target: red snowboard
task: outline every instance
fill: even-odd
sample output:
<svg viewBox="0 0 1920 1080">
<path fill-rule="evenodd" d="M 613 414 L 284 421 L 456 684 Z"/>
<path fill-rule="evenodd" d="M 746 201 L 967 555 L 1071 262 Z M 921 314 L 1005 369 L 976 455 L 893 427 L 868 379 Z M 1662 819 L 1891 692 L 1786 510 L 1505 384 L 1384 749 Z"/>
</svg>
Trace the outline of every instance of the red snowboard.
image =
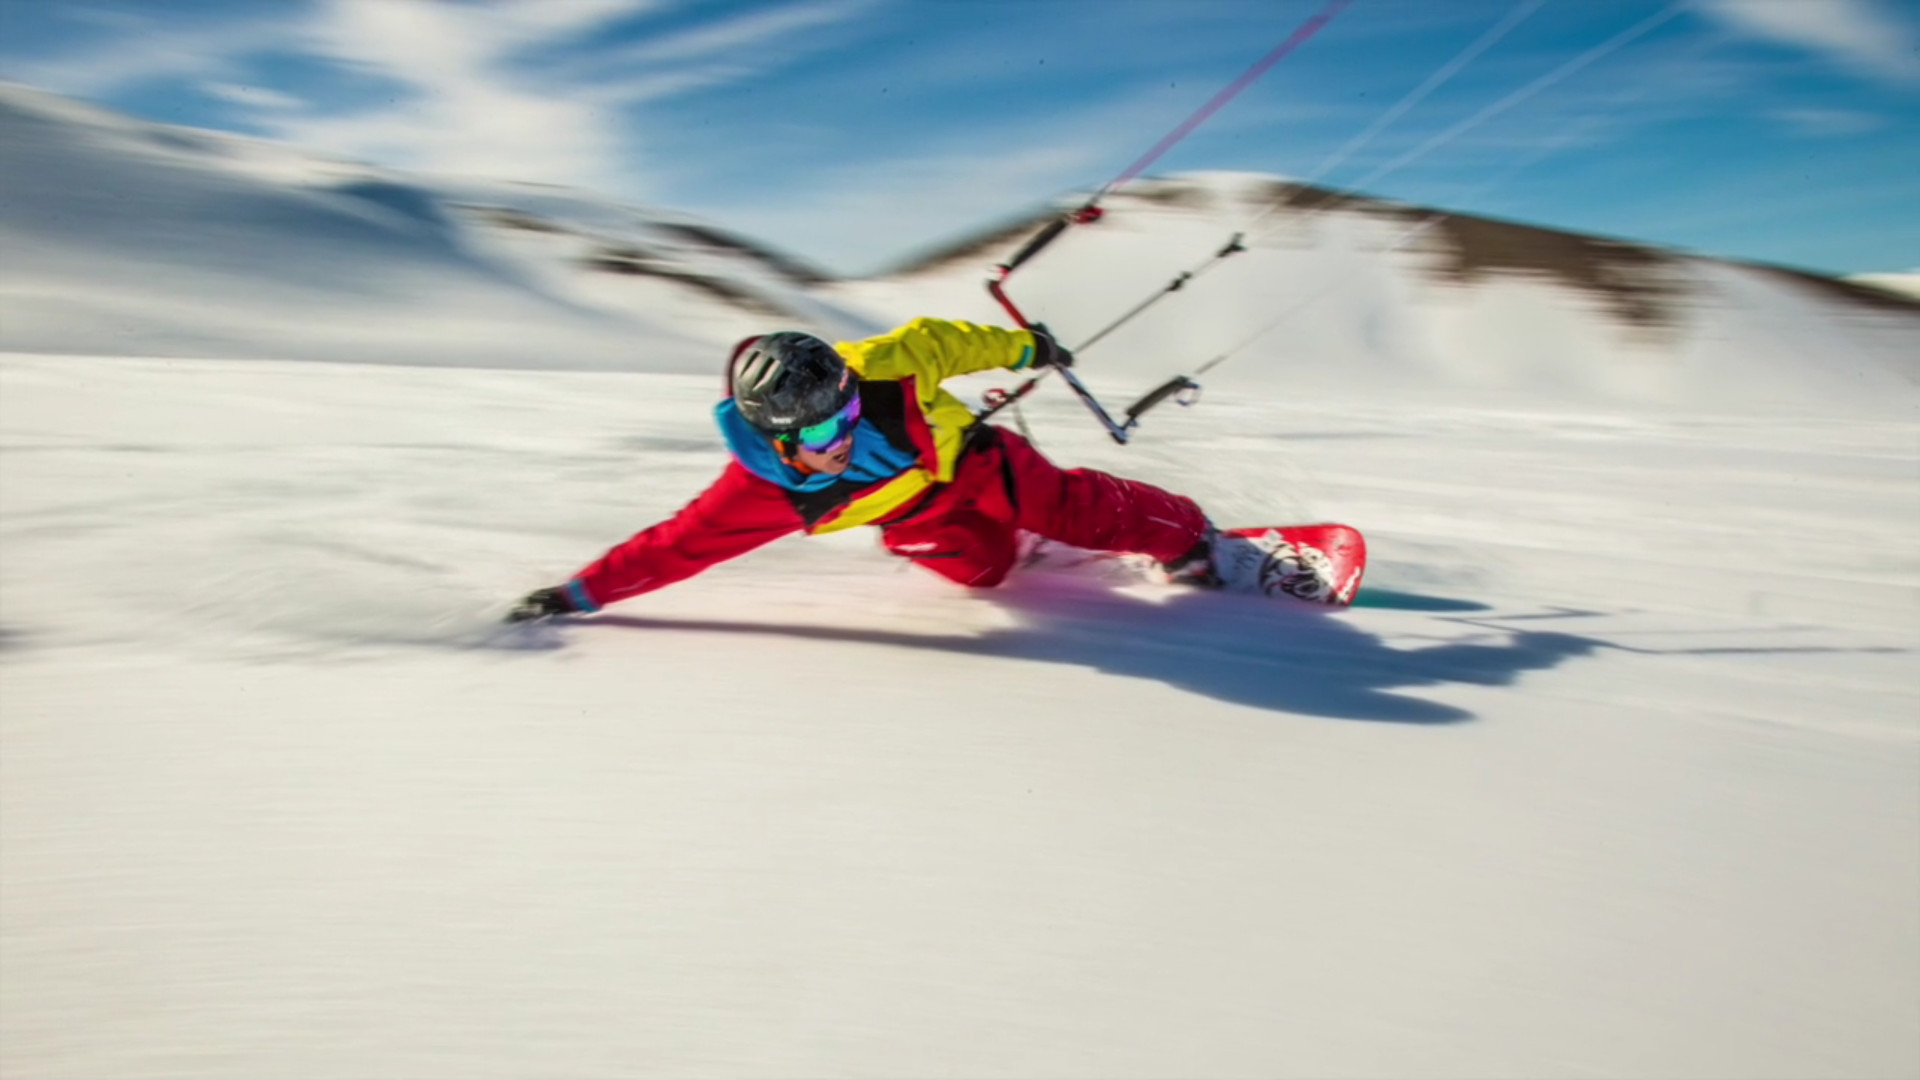
<svg viewBox="0 0 1920 1080">
<path fill-rule="evenodd" d="M 1249 527 L 1221 530 L 1226 534 L 1250 539 L 1269 552 L 1259 571 L 1259 590 L 1270 596 L 1289 596 L 1306 601 L 1339 606 L 1351 605 L 1359 589 L 1367 561 L 1364 537 L 1353 528 L 1335 523 L 1289 526 Z"/>
</svg>

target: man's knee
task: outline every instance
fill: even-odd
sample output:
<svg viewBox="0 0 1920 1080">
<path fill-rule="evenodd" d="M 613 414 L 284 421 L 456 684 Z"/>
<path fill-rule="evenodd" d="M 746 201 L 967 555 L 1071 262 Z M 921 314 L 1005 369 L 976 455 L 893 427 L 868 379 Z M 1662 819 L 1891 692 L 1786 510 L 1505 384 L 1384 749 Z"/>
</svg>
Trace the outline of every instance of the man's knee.
<svg viewBox="0 0 1920 1080">
<path fill-rule="evenodd" d="M 1002 583 L 1016 560 L 1017 547 L 1013 528 L 971 510 L 945 515 L 936 522 L 916 523 L 883 529 L 883 541 L 891 553 L 905 557 L 946 578 L 968 587 L 987 588 Z"/>
</svg>

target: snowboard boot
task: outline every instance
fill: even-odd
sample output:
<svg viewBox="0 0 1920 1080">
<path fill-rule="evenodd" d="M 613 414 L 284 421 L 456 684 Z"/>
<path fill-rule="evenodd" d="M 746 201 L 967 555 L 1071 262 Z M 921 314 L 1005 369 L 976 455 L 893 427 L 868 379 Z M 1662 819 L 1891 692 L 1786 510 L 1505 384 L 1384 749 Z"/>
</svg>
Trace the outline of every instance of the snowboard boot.
<svg viewBox="0 0 1920 1080">
<path fill-rule="evenodd" d="M 1210 526 L 1197 547 L 1174 562 L 1162 565 L 1169 583 L 1194 585 L 1238 593 L 1269 595 L 1283 593 L 1306 600 L 1324 602 L 1334 589 L 1332 564 L 1325 554 L 1313 548 L 1289 544 L 1275 529 L 1249 536 L 1222 532 Z"/>
<path fill-rule="evenodd" d="M 1177 559 L 1159 565 L 1167 583 L 1212 588 L 1222 588 L 1222 582 L 1212 563 L 1211 554 L 1219 535 L 1214 526 L 1208 525 L 1206 531 L 1192 549 Z"/>
</svg>

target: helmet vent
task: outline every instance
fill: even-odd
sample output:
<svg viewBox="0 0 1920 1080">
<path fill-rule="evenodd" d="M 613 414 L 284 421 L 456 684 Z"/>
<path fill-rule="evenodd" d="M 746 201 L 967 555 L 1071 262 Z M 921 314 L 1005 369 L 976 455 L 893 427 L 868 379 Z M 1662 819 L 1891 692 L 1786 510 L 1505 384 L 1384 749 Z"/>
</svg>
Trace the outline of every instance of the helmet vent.
<svg viewBox="0 0 1920 1080">
<path fill-rule="evenodd" d="M 735 405 L 749 424 L 773 434 L 781 434 L 824 420 L 840 410 L 856 395 L 858 381 L 844 359 L 825 341 L 804 333 L 783 331 L 748 340 L 731 364 L 730 381 Z"/>
</svg>

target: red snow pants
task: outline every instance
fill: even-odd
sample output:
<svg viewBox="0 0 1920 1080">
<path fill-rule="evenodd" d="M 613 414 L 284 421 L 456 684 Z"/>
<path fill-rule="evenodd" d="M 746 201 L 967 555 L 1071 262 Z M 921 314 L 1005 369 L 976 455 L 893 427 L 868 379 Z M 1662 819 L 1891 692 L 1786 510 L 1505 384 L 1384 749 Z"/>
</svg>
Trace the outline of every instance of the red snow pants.
<svg viewBox="0 0 1920 1080">
<path fill-rule="evenodd" d="M 881 523 L 883 542 L 889 550 L 961 584 L 985 588 L 1001 583 L 1018 558 L 1017 531 L 1025 530 L 1068 545 L 1093 550 L 1144 554 L 1166 563 L 1191 551 L 1206 529 L 1206 518 L 1195 501 L 1151 485 L 1088 469 L 1063 470 L 1041 455 L 1026 439 L 1003 429 L 981 425 L 958 461 L 953 481 L 940 487 L 895 520 Z"/>
</svg>

